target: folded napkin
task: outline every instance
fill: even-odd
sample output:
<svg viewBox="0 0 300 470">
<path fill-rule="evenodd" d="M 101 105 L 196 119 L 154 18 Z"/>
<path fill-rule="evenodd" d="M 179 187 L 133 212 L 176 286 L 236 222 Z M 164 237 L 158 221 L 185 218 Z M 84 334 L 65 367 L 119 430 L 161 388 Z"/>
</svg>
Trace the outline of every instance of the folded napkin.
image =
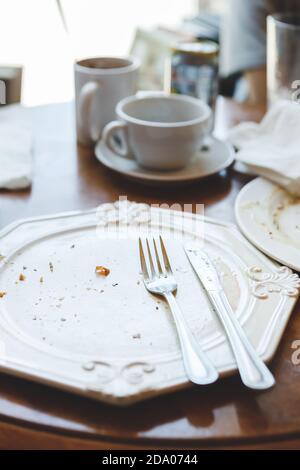
<svg viewBox="0 0 300 470">
<path fill-rule="evenodd" d="M 260 124 L 252 123 L 241 123 L 229 132 L 229 141 L 236 146 L 239 150 L 236 156 L 236 170 L 262 176 L 278 184 L 295 196 L 300 196 L 300 105 L 296 103 L 287 101 L 280 101 L 273 106 L 268 112 Z"/>
<path fill-rule="evenodd" d="M 0 111 L 0 188 L 13 189 L 21 189 L 31 185 L 32 177 L 32 167 L 33 163 L 32 154 L 32 139 L 31 132 L 21 123 L 20 114 L 22 114 L 22 108 L 19 106 L 9 106 Z"/>
</svg>

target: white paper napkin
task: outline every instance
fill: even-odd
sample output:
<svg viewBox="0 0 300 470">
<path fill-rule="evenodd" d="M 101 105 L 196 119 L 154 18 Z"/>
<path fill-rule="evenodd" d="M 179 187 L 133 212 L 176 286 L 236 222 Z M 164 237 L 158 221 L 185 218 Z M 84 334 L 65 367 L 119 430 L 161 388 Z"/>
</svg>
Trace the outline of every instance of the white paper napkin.
<svg viewBox="0 0 300 470">
<path fill-rule="evenodd" d="M 22 114 L 22 108 L 19 106 L 9 106 L 0 110 L 0 188 L 11 189 L 20 189 L 25 188 L 31 185 L 33 160 L 32 155 L 32 136 L 30 131 L 20 123 L 20 114 Z"/>
<path fill-rule="evenodd" d="M 229 140 L 240 150 L 236 155 L 236 170 L 262 176 L 282 186 L 294 195 L 300 196 L 300 105 L 296 103 L 287 101 L 280 101 L 270 109 L 260 124 L 252 123 L 241 123 L 230 131 L 229 136 Z"/>
</svg>

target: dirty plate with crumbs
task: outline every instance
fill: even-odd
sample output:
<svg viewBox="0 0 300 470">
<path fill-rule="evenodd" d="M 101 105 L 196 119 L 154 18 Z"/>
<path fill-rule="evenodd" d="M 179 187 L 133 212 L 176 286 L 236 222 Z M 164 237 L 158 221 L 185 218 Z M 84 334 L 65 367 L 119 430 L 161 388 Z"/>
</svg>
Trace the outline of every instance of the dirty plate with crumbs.
<svg viewBox="0 0 300 470">
<path fill-rule="evenodd" d="M 113 203 L 87 212 L 69 213 L 18 222 L 0 231 L 0 338 L 1 346 L 0 367 L 3 371 L 117 405 L 127 405 L 143 399 L 189 386 L 183 367 L 176 331 L 169 309 L 163 300 L 149 294 L 144 287 L 140 270 L 137 241 L 139 236 L 157 236 L 160 232 L 164 238 L 178 285 L 177 298 L 191 330 L 220 372 L 221 377 L 236 373 L 236 365 L 223 331 L 202 287 L 184 253 L 183 244 L 191 241 L 201 248 L 204 236 L 206 249 L 216 265 L 229 301 L 252 342 L 264 360 L 269 361 L 274 354 L 298 295 L 298 284 L 288 268 L 283 277 L 278 265 L 267 258 L 249 244 L 234 226 L 186 213 L 184 220 L 180 212 L 148 208 L 145 204 L 125 203 Z M 158 223 L 163 217 L 164 223 L 160 231 Z"/>
<path fill-rule="evenodd" d="M 266 254 L 283 264 L 292 268 L 299 272 L 300 270 L 300 198 L 294 197 L 278 186 L 262 178 L 257 178 L 244 187 L 239 194 L 236 201 L 235 211 L 238 224 L 245 236 L 256 246 Z"/>
</svg>

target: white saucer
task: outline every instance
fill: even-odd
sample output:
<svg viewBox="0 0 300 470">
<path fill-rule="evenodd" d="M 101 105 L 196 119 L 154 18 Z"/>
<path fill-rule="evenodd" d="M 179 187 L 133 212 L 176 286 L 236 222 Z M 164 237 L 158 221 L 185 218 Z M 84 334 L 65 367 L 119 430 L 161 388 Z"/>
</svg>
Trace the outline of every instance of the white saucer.
<svg viewBox="0 0 300 470">
<path fill-rule="evenodd" d="M 236 200 L 235 209 L 236 220 L 241 230 L 248 239 L 259 249 L 272 258 L 287 266 L 300 272 L 300 199 L 293 198 L 285 190 L 263 178 L 256 178 L 241 190 Z"/>
<path fill-rule="evenodd" d="M 189 165 L 182 169 L 174 171 L 160 171 L 150 170 L 140 167 L 135 160 L 126 159 L 117 155 L 107 148 L 107 146 L 100 140 L 96 146 L 95 151 L 96 158 L 106 167 L 131 179 L 137 180 L 154 184 L 164 183 L 165 184 L 177 184 L 195 181 L 217 173 L 229 167 L 234 162 L 234 152 L 232 146 L 228 143 L 219 140 L 213 137 L 210 140 L 207 150 L 200 151 Z"/>
</svg>

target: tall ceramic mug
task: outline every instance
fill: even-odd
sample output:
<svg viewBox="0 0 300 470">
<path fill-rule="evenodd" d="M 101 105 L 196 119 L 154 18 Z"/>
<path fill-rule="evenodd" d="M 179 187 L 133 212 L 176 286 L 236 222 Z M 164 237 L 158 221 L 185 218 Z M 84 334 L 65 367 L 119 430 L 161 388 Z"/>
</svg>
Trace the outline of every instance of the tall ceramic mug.
<svg viewBox="0 0 300 470">
<path fill-rule="evenodd" d="M 77 129 L 77 138 L 79 142 L 84 145 L 93 145 L 101 136 L 102 131 L 106 124 L 115 119 L 115 109 L 118 102 L 124 98 L 135 94 L 137 87 L 138 72 L 140 65 L 139 61 L 134 58 L 119 58 L 102 57 L 98 58 L 89 58 L 78 61 L 75 64 L 76 127 Z"/>
</svg>

